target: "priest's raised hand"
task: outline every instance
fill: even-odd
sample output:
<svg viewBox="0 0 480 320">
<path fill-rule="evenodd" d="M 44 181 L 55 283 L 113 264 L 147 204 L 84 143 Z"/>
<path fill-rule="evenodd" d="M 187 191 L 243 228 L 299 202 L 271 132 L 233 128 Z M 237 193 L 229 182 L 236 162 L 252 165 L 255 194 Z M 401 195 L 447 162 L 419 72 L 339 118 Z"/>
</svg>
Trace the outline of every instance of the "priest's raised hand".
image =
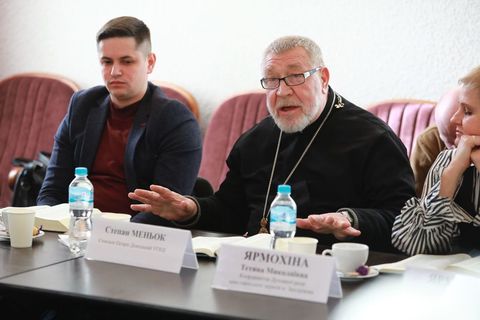
<svg viewBox="0 0 480 320">
<path fill-rule="evenodd" d="M 191 219 L 197 214 L 197 206 L 193 200 L 172 191 L 167 188 L 157 185 L 151 185 L 150 190 L 140 189 L 136 189 L 128 194 L 128 198 L 141 202 L 141 204 L 132 204 L 131 209 L 135 211 L 146 212 L 150 212 L 163 218 L 170 221 L 181 222 Z"/>
<path fill-rule="evenodd" d="M 297 226 L 298 228 L 311 230 L 318 233 L 327 234 L 332 234 L 339 240 L 343 240 L 349 237 L 355 237 L 360 236 L 361 232 L 358 230 L 352 227 L 351 223 L 347 217 L 343 214 L 339 212 L 331 212 L 333 213 L 316 214 L 312 214 L 305 218 L 301 219 L 297 219 Z"/>
</svg>

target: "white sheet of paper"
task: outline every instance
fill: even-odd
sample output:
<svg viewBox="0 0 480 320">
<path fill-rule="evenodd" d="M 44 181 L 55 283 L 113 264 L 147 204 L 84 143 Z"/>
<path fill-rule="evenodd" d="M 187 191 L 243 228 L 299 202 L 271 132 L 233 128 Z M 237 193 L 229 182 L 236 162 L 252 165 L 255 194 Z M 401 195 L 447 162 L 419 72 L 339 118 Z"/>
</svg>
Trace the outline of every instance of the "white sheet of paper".
<svg viewBox="0 0 480 320">
<path fill-rule="evenodd" d="M 317 255 L 300 254 L 263 249 L 253 248 L 224 244 L 220 249 L 215 275 L 212 287 L 219 289 L 245 292 L 275 296 L 323 303 L 327 302 L 329 296 L 342 298 L 342 291 L 339 279 L 335 271 L 335 262 L 332 257 Z"/>
<path fill-rule="evenodd" d="M 98 260 L 158 270 L 170 272 L 179 273 L 182 266 L 187 268 L 198 269 L 198 262 L 192 248 L 191 231 L 122 221 L 103 219 L 95 219 L 92 224 L 92 232 L 87 247 L 85 257 L 92 260 Z"/>
</svg>

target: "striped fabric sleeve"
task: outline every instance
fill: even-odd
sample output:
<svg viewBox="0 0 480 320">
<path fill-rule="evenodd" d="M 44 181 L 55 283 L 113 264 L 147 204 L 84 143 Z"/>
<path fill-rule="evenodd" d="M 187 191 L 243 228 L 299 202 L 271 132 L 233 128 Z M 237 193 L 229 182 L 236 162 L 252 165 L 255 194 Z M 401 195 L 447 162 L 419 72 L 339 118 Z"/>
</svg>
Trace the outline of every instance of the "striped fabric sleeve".
<svg viewBox="0 0 480 320">
<path fill-rule="evenodd" d="M 410 255 L 422 253 L 429 254 L 436 254 L 447 253 L 451 251 L 451 247 L 452 239 L 457 236 L 459 232 L 457 224 L 460 222 L 472 223 L 473 219 L 466 211 L 451 199 L 439 196 L 440 182 L 441 175 L 446 166 L 450 163 L 456 150 L 447 150 L 441 152 L 433 164 L 427 176 L 421 198 L 412 198 L 408 200 L 395 220 L 392 231 L 392 244 L 398 249 Z M 458 186 L 455 195 L 458 191 Z"/>
</svg>

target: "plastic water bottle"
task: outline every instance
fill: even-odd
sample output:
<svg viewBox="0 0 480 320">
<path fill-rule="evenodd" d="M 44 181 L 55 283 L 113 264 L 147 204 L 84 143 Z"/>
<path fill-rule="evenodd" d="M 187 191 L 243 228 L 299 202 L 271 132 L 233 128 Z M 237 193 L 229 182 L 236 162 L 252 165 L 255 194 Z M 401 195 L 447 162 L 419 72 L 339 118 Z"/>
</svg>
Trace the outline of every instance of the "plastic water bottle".
<svg viewBox="0 0 480 320">
<path fill-rule="evenodd" d="M 274 249 L 277 238 L 293 238 L 296 231 L 296 225 L 297 209 L 296 204 L 290 195 L 291 193 L 291 187 L 288 185 L 278 185 L 277 194 L 270 207 L 270 232 L 273 237 L 273 245 Z"/>
<path fill-rule="evenodd" d="M 77 167 L 75 170 L 75 177 L 69 186 L 69 208 L 70 214 L 69 237 L 69 247 L 71 252 L 76 255 L 84 254 L 91 231 L 91 217 L 93 209 L 93 184 L 87 179 L 88 170 L 84 167 Z"/>
</svg>

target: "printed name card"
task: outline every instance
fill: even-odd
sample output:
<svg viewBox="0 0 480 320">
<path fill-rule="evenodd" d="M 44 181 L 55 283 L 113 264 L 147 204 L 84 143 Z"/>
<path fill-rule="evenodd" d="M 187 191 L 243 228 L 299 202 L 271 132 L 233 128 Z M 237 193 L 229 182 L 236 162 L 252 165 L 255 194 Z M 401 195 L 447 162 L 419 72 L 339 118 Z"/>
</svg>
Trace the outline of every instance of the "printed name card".
<svg viewBox="0 0 480 320">
<path fill-rule="evenodd" d="M 182 266 L 187 268 L 198 269 L 198 262 L 192 247 L 191 231 L 150 225 L 105 219 L 94 219 L 92 226 L 92 232 L 87 247 L 85 257 L 88 259 L 104 261 L 152 269 L 170 272 L 179 273 Z"/>
<path fill-rule="evenodd" d="M 334 258 L 327 256 L 302 254 L 237 246 L 229 244 L 223 244 L 217 259 L 217 267 L 212 287 L 219 289 L 238 291 L 282 297 L 317 302 L 326 303 L 329 297 L 342 298 L 342 292 L 340 281 L 336 273 Z"/>
</svg>

